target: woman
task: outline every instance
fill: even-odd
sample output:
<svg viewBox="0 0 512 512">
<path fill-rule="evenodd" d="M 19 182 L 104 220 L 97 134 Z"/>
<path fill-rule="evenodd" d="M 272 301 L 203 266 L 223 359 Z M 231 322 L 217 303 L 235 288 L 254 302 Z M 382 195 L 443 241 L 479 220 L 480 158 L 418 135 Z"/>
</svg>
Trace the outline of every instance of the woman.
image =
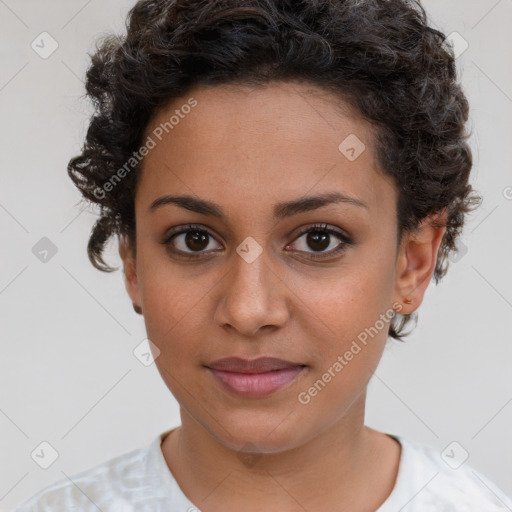
<svg viewBox="0 0 512 512">
<path fill-rule="evenodd" d="M 136 311 L 143 316 L 152 353 L 163 380 L 180 404 L 181 426 L 161 434 L 149 448 L 132 451 L 42 491 L 18 510 L 164 511 L 305 510 L 359 511 L 508 510 L 512 502 L 490 481 L 463 462 L 449 465 L 434 449 L 364 426 L 366 389 L 389 338 L 401 339 L 431 280 L 443 277 L 468 211 L 479 201 L 468 182 L 472 161 L 465 131 L 469 105 L 456 79 L 454 56 L 442 33 L 430 27 L 420 3 L 401 1 L 193 1 L 143 0 L 131 9 L 126 37 L 106 37 L 93 56 L 86 88 L 96 107 L 81 155 L 70 160 L 69 175 L 86 199 L 102 208 L 87 247 L 92 264 L 101 271 L 112 271 L 101 256 L 107 240 L 117 234 L 127 290 Z M 457 459 L 456 446 L 445 457 Z"/>
</svg>

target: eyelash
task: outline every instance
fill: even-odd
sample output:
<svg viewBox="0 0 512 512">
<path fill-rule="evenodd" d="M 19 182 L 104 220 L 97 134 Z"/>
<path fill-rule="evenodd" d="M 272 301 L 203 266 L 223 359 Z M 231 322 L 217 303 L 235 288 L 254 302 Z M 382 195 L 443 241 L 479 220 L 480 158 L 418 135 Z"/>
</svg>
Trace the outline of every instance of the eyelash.
<svg viewBox="0 0 512 512">
<path fill-rule="evenodd" d="M 310 232 L 319 232 L 324 233 L 338 237 L 341 242 L 339 247 L 328 252 L 308 253 L 308 258 L 314 260 L 324 259 L 327 257 L 332 257 L 342 253 L 346 250 L 348 246 L 353 245 L 353 240 L 341 231 L 331 228 L 326 224 L 312 224 L 298 234 L 294 242 L 302 236 Z M 190 253 L 174 249 L 171 245 L 171 241 L 180 234 L 187 233 L 191 231 L 206 234 L 215 239 L 215 237 L 206 229 L 200 225 L 188 224 L 175 229 L 166 235 L 164 239 L 161 243 L 169 249 L 174 254 L 185 259 L 195 259 L 204 258 L 207 253 L 203 252 Z"/>
</svg>

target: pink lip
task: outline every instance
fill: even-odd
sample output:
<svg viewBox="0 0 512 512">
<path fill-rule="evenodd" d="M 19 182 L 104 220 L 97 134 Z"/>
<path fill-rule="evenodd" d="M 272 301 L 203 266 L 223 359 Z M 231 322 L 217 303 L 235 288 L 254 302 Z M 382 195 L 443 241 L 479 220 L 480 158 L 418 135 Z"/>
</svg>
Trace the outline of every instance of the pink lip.
<svg viewBox="0 0 512 512">
<path fill-rule="evenodd" d="M 218 381 L 228 390 L 238 396 L 249 398 L 263 397 L 280 389 L 295 379 L 303 370 L 304 366 L 296 366 L 279 370 L 275 370 L 263 373 L 240 373 L 217 370 L 209 368 L 209 370 Z"/>
<path fill-rule="evenodd" d="M 216 361 L 207 365 L 210 372 L 224 388 L 237 396 L 248 398 L 263 397 L 284 387 L 297 378 L 306 365 L 273 358 L 266 357 L 250 361 L 239 358 L 228 358 Z"/>
</svg>

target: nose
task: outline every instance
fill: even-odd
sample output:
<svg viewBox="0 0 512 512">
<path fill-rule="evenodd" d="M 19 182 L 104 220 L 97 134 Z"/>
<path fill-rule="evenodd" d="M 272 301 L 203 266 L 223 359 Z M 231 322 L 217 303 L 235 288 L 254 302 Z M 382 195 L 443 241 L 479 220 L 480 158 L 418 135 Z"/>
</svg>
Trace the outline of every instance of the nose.
<svg viewBox="0 0 512 512">
<path fill-rule="evenodd" d="M 218 289 L 219 296 L 214 318 L 216 324 L 226 329 L 233 329 L 245 336 L 256 336 L 260 330 L 272 328 L 276 329 L 285 325 L 289 317 L 289 310 L 287 288 L 277 273 L 269 264 L 265 249 L 255 260 L 249 263 L 237 253 L 234 254 L 231 270 L 225 275 Z"/>
</svg>

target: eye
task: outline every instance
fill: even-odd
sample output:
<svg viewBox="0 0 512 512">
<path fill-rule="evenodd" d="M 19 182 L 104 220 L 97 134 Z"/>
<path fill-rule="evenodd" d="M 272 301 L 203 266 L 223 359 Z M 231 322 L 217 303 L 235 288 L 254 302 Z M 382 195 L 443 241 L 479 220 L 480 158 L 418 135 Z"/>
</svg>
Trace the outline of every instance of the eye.
<svg viewBox="0 0 512 512">
<path fill-rule="evenodd" d="M 295 242 L 286 247 L 290 247 L 294 245 L 298 245 L 298 250 L 309 254 L 308 258 L 313 259 L 318 259 L 330 257 L 337 255 L 346 250 L 347 246 L 352 245 L 353 241 L 344 233 L 337 229 L 331 228 L 326 224 L 318 224 L 309 227 L 301 232 Z M 313 248 L 313 253 L 308 253 L 307 247 Z M 339 240 L 337 244 L 333 239 L 333 235 Z M 304 238 L 300 241 L 303 236 Z"/>
<path fill-rule="evenodd" d="M 298 236 L 295 242 L 286 246 L 288 248 L 298 244 L 295 251 L 308 253 L 308 259 L 321 259 L 335 256 L 345 251 L 348 246 L 353 244 L 351 238 L 341 231 L 330 227 L 326 224 L 316 224 L 302 231 Z M 191 259 L 205 257 L 210 252 L 214 252 L 222 248 L 216 241 L 212 234 L 201 226 L 195 225 L 184 225 L 176 228 L 166 235 L 162 243 L 170 252 L 179 257 Z M 212 241 L 217 243 L 217 248 L 211 246 Z M 308 246 L 313 249 L 313 253 L 306 250 Z M 338 244 L 333 239 L 333 235 L 338 239 Z M 307 235 L 304 239 L 300 241 L 303 236 Z"/>
<path fill-rule="evenodd" d="M 187 225 L 179 227 L 167 234 L 161 243 L 169 249 L 173 254 L 180 255 L 187 258 L 195 258 L 202 257 L 203 253 L 210 247 L 209 253 L 211 249 L 211 242 L 215 240 L 213 236 L 210 232 L 199 226 L 191 225 Z"/>
</svg>

